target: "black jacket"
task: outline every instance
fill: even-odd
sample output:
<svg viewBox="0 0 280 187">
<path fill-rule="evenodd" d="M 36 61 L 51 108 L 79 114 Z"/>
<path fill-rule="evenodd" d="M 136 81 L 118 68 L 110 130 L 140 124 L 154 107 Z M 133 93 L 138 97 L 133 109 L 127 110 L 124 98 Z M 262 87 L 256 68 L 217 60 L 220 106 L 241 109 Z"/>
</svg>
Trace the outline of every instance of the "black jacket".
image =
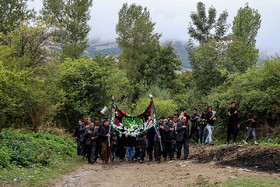
<svg viewBox="0 0 280 187">
<path fill-rule="evenodd" d="M 240 123 L 239 122 L 238 113 L 236 114 L 233 113 L 237 110 L 235 109 L 234 109 L 231 107 L 228 111 L 228 117 L 229 115 L 228 123 L 232 125 L 236 125 Z"/>
<path fill-rule="evenodd" d="M 81 139 L 80 138 L 80 125 L 78 125 L 75 129 L 75 131 L 74 136 L 77 137 L 77 140 Z"/>
<path fill-rule="evenodd" d="M 129 147 L 136 147 L 137 144 L 136 137 L 131 136 L 127 136 L 126 139 L 126 146 Z"/>
<path fill-rule="evenodd" d="M 198 125 L 198 119 L 196 117 L 199 115 L 197 114 L 191 114 L 190 119 L 192 128 L 193 127 L 197 127 Z"/>
<path fill-rule="evenodd" d="M 100 137 L 102 142 L 104 142 L 108 141 L 108 137 L 106 136 L 109 132 L 109 128 L 110 128 L 108 125 L 107 129 L 105 125 L 101 127 L 100 132 Z M 112 141 L 112 136 L 114 132 L 113 128 L 111 128 L 111 133 L 110 131 L 111 138 L 110 136 L 110 141 Z"/>
<path fill-rule="evenodd" d="M 92 129 L 92 130 L 89 128 L 85 129 L 85 133 L 84 131 L 85 135 L 84 136 L 86 145 L 91 145 L 95 146 L 97 145 L 98 137 L 99 139 L 99 134 L 97 129 Z M 88 131 L 92 131 L 92 133 L 90 134 L 88 134 Z M 94 137 L 94 140 L 91 140 L 92 137 Z"/>
<path fill-rule="evenodd" d="M 250 119 L 246 121 L 246 126 L 249 128 L 256 128 L 256 122 L 252 122 L 254 121 L 251 119 Z"/>
<path fill-rule="evenodd" d="M 164 141 L 165 139 L 165 130 L 157 127 L 159 126 L 157 125 L 159 124 L 155 125 L 155 128 L 158 128 L 159 133 L 159 134 L 161 137 L 161 141 Z M 154 141 L 159 141 L 158 134 L 156 133 L 154 137 Z M 164 124 L 160 125 L 163 126 L 164 126 Z"/>
<path fill-rule="evenodd" d="M 213 112 L 207 112 L 206 116 L 207 122 L 207 124 L 211 124 L 209 125 L 214 126 L 214 120 L 213 119 L 209 119 L 213 116 Z"/>
<path fill-rule="evenodd" d="M 207 120 L 207 113 L 202 113 L 200 117 L 201 119 L 201 120 L 200 124 L 203 125 L 207 125 L 207 121 L 202 121 L 203 119 Z"/>
<path fill-rule="evenodd" d="M 177 141 L 181 141 L 186 140 L 189 138 L 189 125 L 190 124 L 186 123 L 186 128 L 181 127 L 184 125 L 183 122 L 180 121 L 177 126 L 176 131 L 178 133 L 176 139 Z"/>
<path fill-rule="evenodd" d="M 83 142 L 84 141 L 84 137 L 85 133 L 84 133 L 86 128 L 86 124 L 87 125 L 89 124 L 82 123 L 80 126 L 79 130 L 80 136 L 80 141 Z"/>
<path fill-rule="evenodd" d="M 175 140 L 175 128 L 174 128 L 172 124 L 172 126 L 166 125 L 165 130 L 165 141 L 171 141 Z"/>
</svg>

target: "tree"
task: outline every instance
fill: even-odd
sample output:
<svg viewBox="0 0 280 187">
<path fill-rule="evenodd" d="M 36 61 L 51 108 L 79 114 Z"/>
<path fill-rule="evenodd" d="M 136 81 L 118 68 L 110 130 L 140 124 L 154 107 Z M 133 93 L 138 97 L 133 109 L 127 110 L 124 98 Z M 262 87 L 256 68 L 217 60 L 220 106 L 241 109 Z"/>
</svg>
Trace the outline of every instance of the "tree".
<svg viewBox="0 0 280 187">
<path fill-rule="evenodd" d="M 43 0 L 43 7 L 42 12 L 44 19 L 50 21 L 53 27 L 57 29 L 57 42 L 61 43 L 62 47 L 62 53 L 64 58 L 69 57 L 73 59 L 76 59 L 80 57 L 88 46 L 88 34 L 90 30 L 90 26 L 86 23 L 90 20 L 90 10 L 89 10 L 92 5 L 92 0 Z"/>
<path fill-rule="evenodd" d="M 223 11 L 220 15 L 218 19 L 216 20 L 217 11 L 216 10 L 213 6 L 210 7 L 208 11 L 208 16 L 207 18 L 205 4 L 201 2 L 197 2 L 197 12 L 191 12 L 190 16 L 192 21 L 189 26 L 188 29 L 188 33 L 189 35 L 200 43 L 205 43 L 209 41 L 210 39 L 214 39 L 218 40 L 222 39 L 225 35 L 229 26 L 226 22 L 228 15 L 227 11 Z M 215 33 L 211 33 L 211 32 L 214 28 L 215 29 Z"/>
<path fill-rule="evenodd" d="M 50 42 L 50 40 L 53 35 L 53 33 L 49 27 L 50 26 L 41 20 L 37 20 L 37 22 L 32 26 L 28 26 L 28 24 L 20 24 L 16 30 L 10 31 L 6 35 L 2 36 L 2 39 L 7 46 L 8 46 L 11 51 L 11 56 L 14 58 L 25 58 L 24 64 L 17 64 L 18 66 L 25 67 L 34 67 L 39 65 L 43 65 L 46 61 L 46 57 L 47 49 L 45 48 L 46 44 Z M 13 63 L 9 65 L 14 65 Z"/>
<path fill-rule="evenodd" d="M 145 64 L 147 59 L 149 59 L 149 54 L 154 52 L 159 44 L 159 39 L 161 35 L 154 32 L 154 28 L 155 24 L 151 20 L 150 14 L 147 8 L 133 4 L 129 6 L 126 2 L 122 7 L 119 12 L 119 18 L 118 22 L 116 26 L 116 32 L 118 35 L 116 41 L 122 51 L 121 55 L 119 56 L 120 62 L 120 67 L 125 69 L 126 73 L 131 85 L 136 86 L 130 90 L 130 106 L 135 98 L 136 99 L 137 95 L 135 90 L 140 88 L 136 84 L 140 82 L 143 75 L 143 68 L 145 68 Z"/>
<path fill-rule="evenodd" d="M 261 16 L 258 12 L 258 10 L 250 8 L 248 4 L 249 3 L 246 3 L 244 8 L 241 8 L 239 9 L 237 14 L 234 19 L 232 29 L 233 33 L 237 36 L 241 38 L 245 41 L 248 42 L 249 45 L 255 46 L 256 40 L 257 39 L 255 39 L 257 35 L 261 25 Z"/>
<path fill-rule="evenodd" d="M 12 31 L 16 29 L 21 23 L 29 20 L 35 17 L 35 13 L 34 9 L 30 10 L 27 7 L 27 1 L 29 0 L 1 0 L 0 3 L 0 32 L 3 32 L 4 35 L 7 35 L 7 33 Z"/>
<path fill-rule="evenodd" d="M 173 85 L 175 84 L 176 75 L 175 70 L 179 70 L 182 63 L 181 61 L 177 59 L 178 55 L 174 53 L 174 49 L 171 44 L 170 42 L 169 44 L 168 44 L 164 46 L 159 46 L 157 50 L 156 51 L 155 55 L 148 59 L 146 65 L 144 69 L 145 81 L 146 81 L 148 86 L 150 85 L 157 84 L 162 86 L 160 87 L 166 88 L 173 89 Z"/>
</svg>

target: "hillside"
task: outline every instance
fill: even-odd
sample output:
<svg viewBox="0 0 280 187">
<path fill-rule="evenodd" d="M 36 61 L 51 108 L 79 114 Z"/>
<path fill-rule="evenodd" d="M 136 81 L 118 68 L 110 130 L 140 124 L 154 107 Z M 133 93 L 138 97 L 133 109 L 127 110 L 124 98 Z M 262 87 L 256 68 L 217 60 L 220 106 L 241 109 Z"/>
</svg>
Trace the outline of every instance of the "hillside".
<svg viewBox="0 0 280 187">
<path fill-rule="evenodd" d="M 87 48 L 86 53 L 92 57 L 94 57 L 94 54 L 99 52 L 103 55 L 107 54 L 110 55 L 116 56 L 121 53 L 121 50 L 116 43 L 112 41 L 108 42 L 92 41 L 90 41 L 89 44 L 90 46 Z M 190 65 L 187 52 L 186 51 L 186 43 L 184 43 L 180 41 L 168 41 L 163 43 L 164 44 L 171 42 L 173 47 L 175 48 L 175 52 L 178 56 L 178 60 L 179 58 L 182 62 L 182 67 L 185 68 L 190 68 Z"/>
</svg>

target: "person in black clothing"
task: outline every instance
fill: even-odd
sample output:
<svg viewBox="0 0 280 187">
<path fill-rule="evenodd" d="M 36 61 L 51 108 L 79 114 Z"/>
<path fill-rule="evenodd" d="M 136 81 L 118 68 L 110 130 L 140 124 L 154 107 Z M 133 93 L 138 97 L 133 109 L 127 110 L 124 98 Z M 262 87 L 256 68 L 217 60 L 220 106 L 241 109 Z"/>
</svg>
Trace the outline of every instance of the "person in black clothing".
<svg viewBox="0 0 280 187">
<path fill-rule="evenodd" d="M 179 112 L 180 111 L 176 110 L 175 109 L 174 114 L 172 117 L 177 116 L 175 117 L 179 118 Z"/>
<path fill-rule="evenodd" d="M 173 121 L 174 120 L 170 119 L 169 118 L 168 123 L 165 127 L 165 151 L 163 157 L 164 155 L 164 159 L 165 161 L 167 157 L 167 153 L 169 155 L 170 159 L 170 160 L 174 160 L 174 149 L 176 141 L 175 138 L 175 130 L 173 126 Z"/>
<path fill-rule="evenodd" d="M 251 134 L 252 134 L 254 140 L 254 144 L 257 145 L 258 145 L 258 143 L 256 139 L 255 129 L 256 127 L 257 116 L 254 116 L 253 118 L 246 121 L 247 136 L 245 140 L 243 140 L 246 145 L 247 143 L 247 142 Z"/>
<path fill-rule="evenodd" d="M 192 136 L 194 133 L 195 135 L 195 142 L 198 143 L 199 133 L 199 115 L 197 113 L 197 109 L 195 109 L 197 108 L 193 109 L 193 113 L 190 117 L 191 125 L 191 132 L 189 138 L 190 140 Z"/>
<path fill-rule="evenodd" d="M 207 121 L 207 126 L 206 126 L 208 133 L 208 135 L 205 142 L 206 144 L 210 143 L 210 145 L 214 145 L 212 141 L 212 135 L 214 128 L 214 120 L 215 116 L 212 110 L 212 107 L 210 106 L 208 106 L 207 111 L 208 111 L 206 115 Z"/>
<path fill-rule="evenodd" d="M 164 123 L 164 119 L 165 118 L 161 117 L 158 123 L 158 124 L 154 127 L 159 129 L 158 130 L 159 134 L 156 134 L 155 138 L 154 136 L 154 149 L 155 157 L 158 163 L 162 162 L 161 161 L 161 156 L 165 149 L 164 145 L 165 137 Z M 161 140 L 162 149 L 164 150 L 161 150 L 160 142 Z"/>
<path fill-rule="evenodd" d="M 226 144 L 229 145 L 230 136 L 233 132 L 234 138 L 233 136 L 233 141 L 234 145 L 238 145 L 236 143 L 237 134 L 238 134 L 239 123 L 238 112 L 236 108 L 236 102 L 232 102 L 231 104 L 231 108 L 228 111 L 228 117 L 229 115 L 228 122 L 227 139 L 227 140 Z"/>
<path fill-rule="evenodd" d="M 110 131 L 109 125 L 109 121 L 105 119 L 104 121 L 104 125 L 101 128 L 100 136 L 102 143 L 102 153 L 103 163 L 107 164 L 109 160 L 110 154 L 111 156 L 112 142 L 112 135 L 115 133 L 113 129 L 112 128 L 110 132 L 109 129 Z M 110 139 L 110 147 L 109 144 L 108 139 Z"/>
<path fill-rule="evenodd" d="M 78 122 L 78 126 L 76 127 L 74 135 L 77 143 L 77 155 L 81 155 L 81 149 L 80 134 L 80 127 L 82 123 L 82 120 L 79 120 Z"/>
<path fill-rule="evenodd" d="M 84 133 L 86 128 L 90 128 L 89 127 L 88 117 L 86 116 L 84 117 L 84 121 L 80 126 L 80 139 L 81 151 L 82 159 L 83 159 L 87 156 L 86 152 L 85 139 L 84 137 L 85 133 Z"/>
<path fill-rule="evenodd" d="M 102 142 L 100 138 L 97 140 L 96 156 L 95 159 L 96 157 L 95 163 L 97 159 L 97 158 L 101 158 Z M 100 135 L 101 129 L 101 125 L 100 118 L 96 117 L 94 121 L 94 126 L 96 130 L 97 128 L 97 130 L 99 133 Z"/>
<path fill-rule="evenodd" d="M 118 151 L 119 159 L 121 162 L 124 161 L 126 152 L 126 139 L 125 135 L 124 135 L 121 133 L 117 133 L 118 135 L 118 142 L 117 140 Z"/>
<path fill-rule="evenodd" d="M 185 117 L 187 117 L 187 124 L 190 119 L 190 117 L 187 113 L 187 109 L 184 109 L 183 112 Z"/>
<path fill-rule="evenodd" d="M 142 135 L 141 133 L 138 141 L 138 146 L 140 153 L 140 163 L 143 163 L 145 157 L 146 145 L 146 136 L 143 132 Z"/>
<path fill-rule="evenodd" d="M 152 127 L 151 128 L 147 130 L 146 135 L 147 140 L 148 142 L 147 153 L 149 157 L 149 161 L 152 161 L 153 159 L 153 155 L 154 143 L 155 129 L 156 128 Z"/>
<path fill-rule="evenodd" d="M 199 132 L 200 142 L 201 144 L 204 143 L 205 143 L 206 137 L 206 128 L 205 130 L 207 123 L 207 109 L 204 109 L 200 117 L 201 118 L 200 125 L 200 134 Z M 202 141 L 202 136 L 203 138 L 203 143 Z"/>
<path fill-rule="evenodd" d="M 181 156 L 181 150 L 183 145 L 184 147 L 184 159 L 186 160 L 188 159 L 189 151 L 189 124 L 187 122 L 187 117 L 184 116 L 182 119 L 183 120 L 179 122 L 176 129 L 177 135 L 176 139 L 177 145 L 177 159 L 179 160 Z"/>
<path fill-rule="evenodd" d="M 126 138 L 127 156 L 127 161 L 129 162 L 133 161 L 132 162 L 134 161 L 135 153 L 135 148 L 137 143 L 136 141 L 136 137 L 131 136 L 127 136 Z"/>
<path fill-rule="evenodd" d="M 97 142 L 99 135 L 98 130 L 94 128 L 94 123 L 90 123 L 89 128 L 86 128 L 84 133 L 85 133 L 84 137 L 85 139 L 85 143 L 87 152 L 88 162 L 89 164 L 93 164 L 95 162 L 96 158 L 96 152 Z"/>
</svg>

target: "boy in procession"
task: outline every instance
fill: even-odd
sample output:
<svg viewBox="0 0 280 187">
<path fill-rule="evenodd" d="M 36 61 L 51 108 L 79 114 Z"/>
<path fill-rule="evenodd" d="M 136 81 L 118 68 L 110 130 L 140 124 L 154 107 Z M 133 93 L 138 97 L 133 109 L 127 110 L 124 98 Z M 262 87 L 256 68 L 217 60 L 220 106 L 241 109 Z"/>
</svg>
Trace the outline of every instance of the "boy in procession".
<svg viewBox="0 0 280 187">
<path fill-rule="evenodd" d="M 193 109 L 193 115 L 192 113 L 190 117 L 191 125 L 191 130 L 189 138 L 190 140 L 191 138 L 194 133 L 195 137 L 195 142 L 198 143 L 199 135 L 199 115 L 197 113 L 197 109 L 195 109 L 197 108 Z"/>
<path fill-rule="evenodd" d="M 161 117 L 157 125 L 155 125 L 155 128 L 159 128 L 158 129 L 159 134 L 156 134 L 154 137 L 154 150 L 155 158 L 159 164 L 161 161 L 161 156 L 165 149 L 164 140 L 165 142 L 165 134 L 164 119 L 165 118 Z M 160 144 L 160 140 L 161 142 L 161 147 Z M 161 149 L 162 147 L 162 151 Z"/>
<path fill-rule="evenodd" d="M 187 117 L 185 116 L 181 119 L 183 120 L 179 122 L 176 129 L 177 135 L 176 139 L 177 147 L 177 160 L 179 160 L 181 156 L 182 145 L 183 147 L 184 145 L 184 160 L 186 160 L 188 159 L 189 151 L 189 124 L 187 122 Z"/>
<path fill-rule="evenodd" d="M 252 134 L 254 140 L 254 144 L 257 145 L 258 145 L 258 143 L 256 139 L 255 129 L 256 127 L 257 116 L 254 116 L 253 118 L 246 121 L 246 123 L 247 135 L 245 140 L 243 140 L 245 145 L 249 144 L 247 142 L 251 134 Z"/>
</svg>

